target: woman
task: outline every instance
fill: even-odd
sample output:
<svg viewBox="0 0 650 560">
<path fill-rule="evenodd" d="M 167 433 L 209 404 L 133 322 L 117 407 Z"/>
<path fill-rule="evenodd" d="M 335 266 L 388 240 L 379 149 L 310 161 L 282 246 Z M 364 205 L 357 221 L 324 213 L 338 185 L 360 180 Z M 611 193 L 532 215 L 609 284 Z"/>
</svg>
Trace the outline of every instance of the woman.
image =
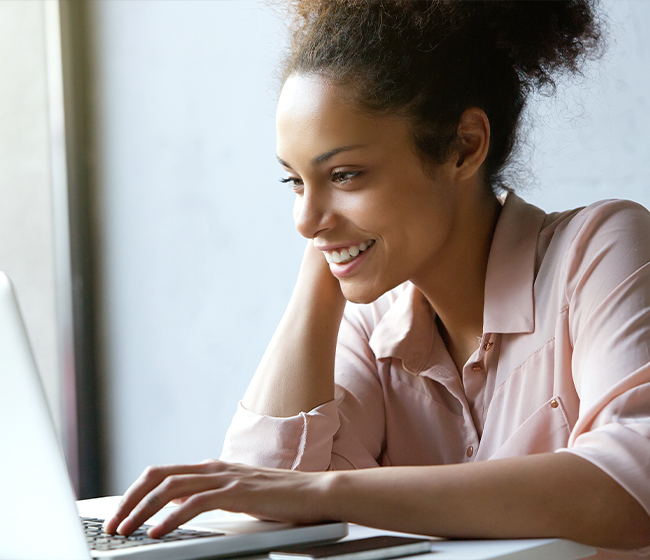
<svg viewBox="0 0 650 560">
<path fill-rule="evenodd" d="M 219 508 L 296 522 L 340 519 L 381 528 L 452 537 L 563 537 L 609 549 L 640 549 L 650 546 L 650 215 L 632 202 L 607 202 L 552 216 L 520 200 L 503 180 L 527 94 L 537 88 L 552 88 L 554 75 L 579 71 L 580 60 L 597 52 L 600 31 L 591 2 L 321 1 L 294 2 L 293 36 L 277 110 L 278 158 L 296 195 L 294 218 L 298 231 L 309 240 L 291 302 L 231 425 L 221 460 L 199 464 L 149 468 L 129 490 L 106 531 L 128 534 L 172 498 L 184 503 L 150 533 L 158 537 L 204 510 Z"/>
</svg>

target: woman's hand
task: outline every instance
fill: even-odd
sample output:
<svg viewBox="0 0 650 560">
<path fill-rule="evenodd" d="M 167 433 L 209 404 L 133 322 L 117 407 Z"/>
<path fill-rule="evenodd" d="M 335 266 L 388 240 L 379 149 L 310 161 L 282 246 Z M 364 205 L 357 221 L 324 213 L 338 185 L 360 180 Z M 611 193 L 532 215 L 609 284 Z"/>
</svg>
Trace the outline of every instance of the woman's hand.
<svg viewBox="0 0 650 560">
<path fill-rule="evenodd" d="M 333 275 L 322 251 L 315 248 L 312 240 L 309 240 L 305 249 L 297 283 L 298 286 L 305 281 L 314 289 L 314 281 L 319 290 L 312 294 L 314 297 L 331 299 L 330 304 L 343 303 L 344 301 L 339 282 Z"/>
<path fill-rule="evenodd" d="M 302 523 L 311 523 L 328 520 L 320 498 L 327 473 L 305 473 L 293 471 L 255 467 L 210 460 L 199 464 L 159 466 L 148 467 L 126 492 L 114 516 L 105 522 L 106 533 L 129 535 L 172 500 L 181 503 L 180 507 L 176 508 L 159 524 L 148 530 L 151 538 L 158 538 L 187 522 L 200 513 L 216 509 L 246 513 L 263 519 Z"/>
</svg>

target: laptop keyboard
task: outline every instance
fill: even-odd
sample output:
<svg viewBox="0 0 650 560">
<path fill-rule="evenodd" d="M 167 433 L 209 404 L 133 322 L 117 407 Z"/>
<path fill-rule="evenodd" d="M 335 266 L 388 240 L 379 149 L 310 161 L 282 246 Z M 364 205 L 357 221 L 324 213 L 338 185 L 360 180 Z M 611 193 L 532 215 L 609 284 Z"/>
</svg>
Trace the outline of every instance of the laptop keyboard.
<svg viewBox="0 0 650 560">
<path fill-rule="evenodd" d="M 115 535 L 109 535 L 103 531 L 103 524 L 104 520 L 95 518 L 81 517 L 88 544 L 91 549 L 102 551 L 114 550 L 129 547 L 138 546 L 206 537 L 222 536 L 224 533 L 201 531 L 186 529 L 177 529 L 158 539 L 154 539 L 149 537 L 146 532 L 149 526 L 145 525 L 142 526 L 129 536 Z"/>
</svg>

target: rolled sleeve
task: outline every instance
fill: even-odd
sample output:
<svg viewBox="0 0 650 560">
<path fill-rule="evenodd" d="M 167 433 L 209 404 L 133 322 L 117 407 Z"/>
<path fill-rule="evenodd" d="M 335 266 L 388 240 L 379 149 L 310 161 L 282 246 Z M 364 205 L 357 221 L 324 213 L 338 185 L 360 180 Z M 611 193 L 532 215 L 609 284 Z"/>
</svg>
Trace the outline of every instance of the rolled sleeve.
<svg viewBox="0 0 650 560">
<path fill-rule="evenodd" d="M 221 460 L 254 465 L 306 471 L 320 471 L 328 469 L 331 461 L 331 453 L 333 438 L 340 426 L 336 401 L 330 401 L 308 412 L 302 412 L 296 416 L 281 418 L 257 414 L 246 409 L 240 402 L 230 427 L 227 432 Z"/>
</svg>

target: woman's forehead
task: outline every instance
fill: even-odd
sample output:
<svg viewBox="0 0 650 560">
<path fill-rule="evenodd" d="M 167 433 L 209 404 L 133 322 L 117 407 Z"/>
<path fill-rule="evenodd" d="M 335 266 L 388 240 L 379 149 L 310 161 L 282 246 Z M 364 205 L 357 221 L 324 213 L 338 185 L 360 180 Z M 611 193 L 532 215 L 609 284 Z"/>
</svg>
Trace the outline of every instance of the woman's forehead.
<svg viewBox="0 0 650 560">
<path fill-rule="evenodd" d="M 287 78 L 282 88 L 278 104 L 278 113 L 288 110 L 292 111 L 299 110 L 307 112 L 316 110 L 321 105 L 328 102 L 337 101 L 343 98 L 344 92 L 342 88 L 323 76 L 318 74 L 293 74 Z"/>
<path fill-rule="evenodd" d="M 350 95 L 341 87 L 334 84 L 329 80 L 321 76 L 311 74 L 309 75 L 294 75 L 289 77 L 285 83 L 278 102 L 276 120 L 279 135 L 285 127 L 295 134 L 295 128 L 302 130 L 315 127 L 320 128 L 327 127 L 327 123 L 336 123 L 336 127 L 340 128 L 343 123 L 360 124 L 361 112 L 355 108 Z"/>
<path fill-rule="evenodd" d="M 276 124 L 279 157 L 288 161 L 284 156 L 312 157 L 335 149 L 340 146 L 359 145 L 370 146 L 384 143 L 388 140 L 395 141 L 396 137 L 408 139 L 406 120 L 396 116 L 375 115 L 361 109 L 356 105 L 350 92 L 344 88 L 333 83 L 325 77 L 313 75 L 291 75 L 285 83 L 278 102 Z"/>
</svg>

